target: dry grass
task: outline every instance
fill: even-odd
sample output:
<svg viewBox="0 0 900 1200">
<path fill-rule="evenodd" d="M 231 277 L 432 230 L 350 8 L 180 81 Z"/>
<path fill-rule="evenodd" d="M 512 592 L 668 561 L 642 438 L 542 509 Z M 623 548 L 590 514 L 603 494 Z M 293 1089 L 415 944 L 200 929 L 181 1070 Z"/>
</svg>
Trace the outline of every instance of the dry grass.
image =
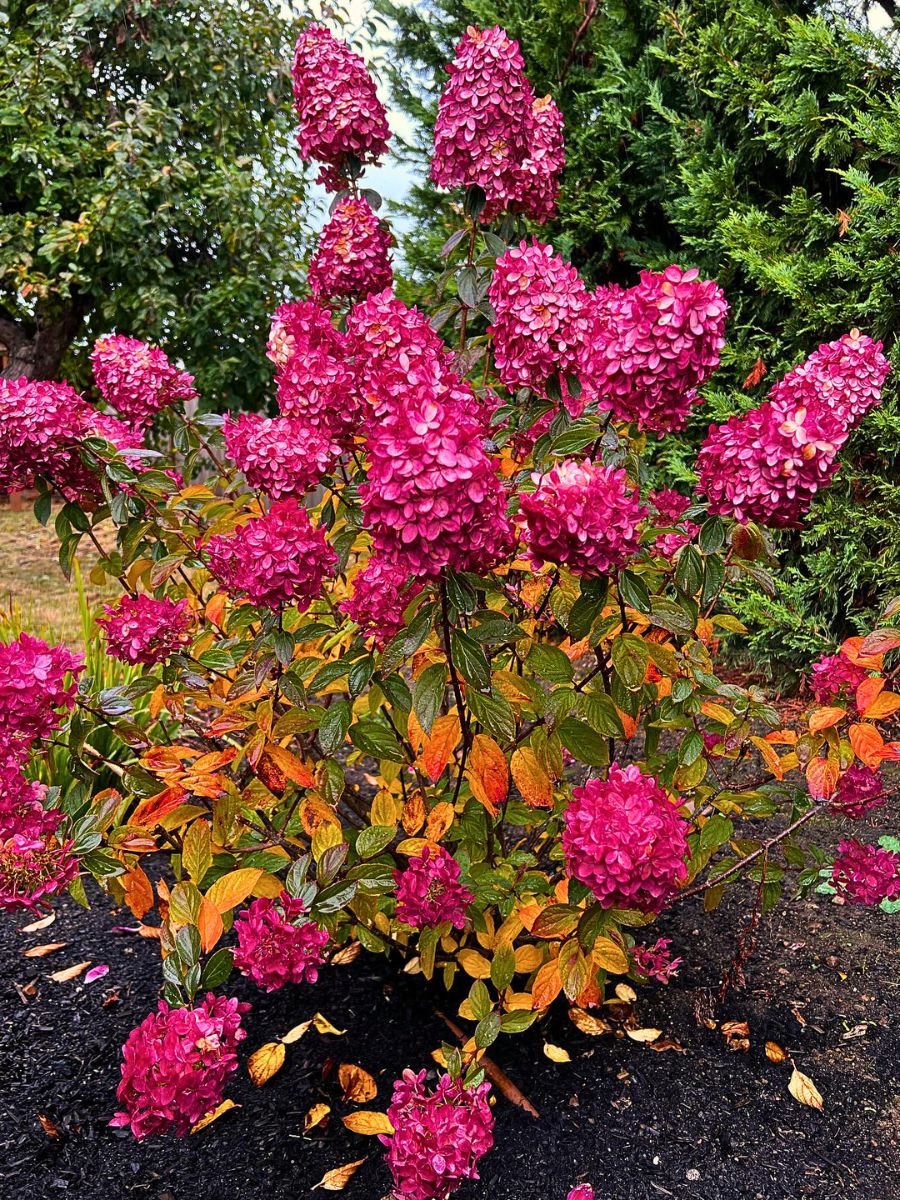
<svg viewBox="0 0 900 1200">
<path fill-rule="evenodd" d="M 74 581 L 66 581 L 57 563 L 58 543 L 51 520 L 46 528 L 39 525 L 29 507 L 19 513 L 0 505 L 0 612 L 6 613 L 18 609 L 25 627 L 52 640 L 77 644 L 81 642 L 81 625 Z M 78 552 L 88 598 L 92 605 L 117 595 L 117 585 L 97 587 L 89 582 L 89 574 L 97 559 L 97 553 L 86 537 Z"/>
</svg>

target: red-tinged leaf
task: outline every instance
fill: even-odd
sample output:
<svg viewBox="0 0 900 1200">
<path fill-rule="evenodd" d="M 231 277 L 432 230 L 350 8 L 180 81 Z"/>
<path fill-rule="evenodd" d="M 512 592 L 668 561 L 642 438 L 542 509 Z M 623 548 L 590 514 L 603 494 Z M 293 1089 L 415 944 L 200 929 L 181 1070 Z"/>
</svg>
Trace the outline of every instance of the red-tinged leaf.
<svg viewBox="0 0 900 1200">
<path fill-rule="evenodd" d="M 437 782 L 451 759 L 461 737 L 461 728 L 459 718 L 456 714 L 449 714 L 437 718 L 434 722 L 430 735 L 424 738 L 420 757 L 425 772 L 433 782 Z"/>
<path fill-rule="evenodd" d="M 136 866 L 121 877 L 121 883 L 125 892 L 125 901 L 133 915 L 140 920 L 154 907 L 154 896 L 152 886 L 148 877 L 140 866 Z"/>
<path fill-rule="evenodd" d="M 814 733 L 834 726 L 846 717 L 846 710 L 838 707 L 827 707 L 814 711 L 809 718 L 809 726 L 810 732 Z"/>
<path fill-rule="evenodd" d="M 817 799 L 826 799 L 833 795 L 839 778 L 840 772 L 839 764 L 830 758 L 815 757 L 809 762 L 806 769 L 806 777 L 810 795 Z"/>
<path fill-rule="evenodd" d="M 487 810 L 492 816 L 496 816 L 498 807 L 506 799 L 509 789 L 509 769 L 505 754 L 494 740 L 482 734 L 476 734 L 472 742 L 466 776 L 474 796 Z"/>
<path fill-rule="evenodd" d="M 858 723 L 850 726 L 848 732 L 850 743 L 857 758 L 865 765 L 871 768 L 875 768 L 883 761 L 884 740 L 880 732 L 874 725 L 867 723 Z"/>
<path fill-rule="evenodd" d="M 265 749 L 266 754 L 289 781 L 300 787 L 311 788 L 315 786 L 315 778 L 312 772 L 301 759 L 286 749 L 276 744 L 268 743 Z"/>
<path fill-rule="evenodd" d="M 871 670 L 881 670 L 883 666 L 883 653 L 873 653 L 862 649 L 865 639 L 859 636 L 855 636 L 845 640 L 840 647 L 841 652 L 852 664 Z"/>
<path fill-rule="evenodd" d="M 859 652 L 863 655 L 881 655 L 900 646 L 900 629 L 890 628 L 881 628 L 873 631 L 862 640 Z"/>
<path fill-rule="evenodd" d="M 167 815 L 172 812 L 188 800 L 188 794 L 182 787 L 176 785 L 140 802 L 128 821 L 129 825 L 147 828 L 153 828 Z"/>
<path fill-rule="evenodd" d="M 766 373 L 767 368 L 762 358 L 758 357 L 752 369 L 745 379 L 742 386 L 745 391 L 758 385 Z"/>
<path fill-rule="evenodd" d="M 867 709 L 862 714 L 869 720 L 883 720 L 893 715 L 900 707 L 900 696 L 890 692 L 881 692 Z"/>
<path fill-rule="evenodd" d="M 859 684 L 856 690 L 855 698 L 857 709 L 865 716 L 867 710 L 884 689 L 886 681 L 882 678 L 870 677 Z"/>
</svg>

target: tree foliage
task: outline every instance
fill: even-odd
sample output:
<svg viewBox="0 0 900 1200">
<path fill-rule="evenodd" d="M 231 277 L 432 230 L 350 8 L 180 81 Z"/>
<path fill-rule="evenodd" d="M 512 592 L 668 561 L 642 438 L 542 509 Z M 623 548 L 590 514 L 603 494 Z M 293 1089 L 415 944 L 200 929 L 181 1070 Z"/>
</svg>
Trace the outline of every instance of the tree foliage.
<svg viewBox="0 0 900 1200">
<path fill-rule="evenodd" d="M 205 5 L 189 1 L 56 0 L 38 5 L 13 1 L 0 19 L 0 341 L 9 349 L 8 375 L 51 379 L 63 365 L 69 377 L 84 378 L 88 341 L 115 328 L 167 343 L 172 353 L 191 359 L 205 394 L 230 405 L 257 404 L 267 376 L 262 350 L 267 314 L 285 290 L 296 285 L 301 251 L 303 177 L 290 158 L 292 131 L 289 110 L 289 23 L 262 0 Z"/>
</svg>

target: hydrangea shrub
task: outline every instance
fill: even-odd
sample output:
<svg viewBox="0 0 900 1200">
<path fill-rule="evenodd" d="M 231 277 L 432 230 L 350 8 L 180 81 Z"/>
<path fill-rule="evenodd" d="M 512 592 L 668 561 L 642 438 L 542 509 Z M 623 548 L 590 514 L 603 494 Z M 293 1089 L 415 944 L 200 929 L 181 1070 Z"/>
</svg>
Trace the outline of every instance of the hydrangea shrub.
<svg viewBox="0 0 900 1200">
<path fill-rule="evenodd" d="M 435 137 L 434 180 L 459 192 L 459 229 L 449 230 L 432 314 L 407 307 L 391 289 L 390 237 L 358 179 L 387 149 L 387 118 L 362 60 L 322 26 L 302 31 L 293 67 L 301 155 L 319 164 L 337 202 L 309 271 L 311 294 L 275 311 L 268 346 L 279 416 L 186 417 L 194 381 L 159 349 L 116 334 L 97 343 L 94 392 L 81 396 L 65 383 L 4 382 L 0 395 L 0 482 L 40 488 L 35 515 L 46 523 L 55 497 L 62 569 L 88 538 L 123 596 L 97 616 L 112 655 L 147 669 L 129 685 L 99 691 L 74 654 L 26 636 L 0 647 L 0 907 L 37 909 L 67 887 L 83 903 L 89 874 L 159 941 L 164 1001 L 128 1037 L 115 1122 L 136 1134 L 184 1133 L 219 1104 L 238 1061 L 246 1007 L 226 995 L 233 969 L 263 988 L 313 987 L 319 974 L 363 949 L 457 989 L 471 1040 L 442 1054 L 446 1071 L 433 1087 L 405 1064 L 380 1127 L 396 1197 L 442 1200 L 476 1172 L 494 1137 L 482 1056 L 500 1035 L 525 1032 L 558 1003 L 583 1023 L 622 980 L 668 982 L 682 959 L 648 928 L 663 909 L 701 892 L 709 909 L 743 877 L 763 909 L 826 878 L 847 902 L 874 905 L 900 896 L 900 853 L 864 839 L 867 815 L 889 799 L 883 764 L 899 758 L 895 603 L 879 628 L 810 666 L 813 700 L 803 725 L 785 728 L 762 692 L 718 677 L 719 642 L 743 630 L 726 605 L 729 584 L 746 576 L 765 586 L 773 568 L 760 527 L 794 525 L 837 468 L 836 450 L 879 399 L 887 368 L 881 347 L 856 331 L 815 351 L 777 384 L 762 407 L 711 430 L 699 457 L 694 497 L 657 489 L 647 440 L 680 428 L 719 361 L 728 308 L 719 286 L 676 264 L 623 290 L 590 292 L 574 268 L 527 230 L 551 211 L 564 150 L 554 102 L 533 97 L 516 44 L 500 29 L 467 31 L 445 85 Z M 68 745 L 71 776 L 49 790 L 26 780 L 27 757 L 51 741 Z M 114 789 L 99 786 L 104 763 L 90 740 L 99 722 L 114 729 L 131 753 Z M 825 813 L 851 826 L 831 853 L 797 834 Z M 153 887 L 143 861 L 159 851 L 171 856 L 170 877 Z"/>
</svg>

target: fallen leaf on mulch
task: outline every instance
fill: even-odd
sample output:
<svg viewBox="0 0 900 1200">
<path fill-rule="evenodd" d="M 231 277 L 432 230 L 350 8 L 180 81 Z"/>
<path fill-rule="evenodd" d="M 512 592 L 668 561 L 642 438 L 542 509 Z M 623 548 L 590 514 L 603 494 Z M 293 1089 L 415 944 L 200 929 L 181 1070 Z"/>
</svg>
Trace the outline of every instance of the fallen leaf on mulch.
<svg viewBox="0 0 900 1200">
<path fill-rule="evenodd" d="M 628 984 L 620 982 L 616 985 L 615 994 L 618 999 L 626 1003 L 635 1003 L 637 1000 L 637 994 L 633 988 Z"/>
<path fill-rule="evenodd" d="M 255 1086 L 260 1087 L 279 1071 L 284 1064 L 286 1052 L 283 1042 L 278 1041 L 265 1044 L 250 1055 L 247 1065 L 250 1078 Z"/>
<path fill-rule="evenodd" d="M 321 1189 L 331 1191 L 342 1191 L 361 1165 L 366 1162 L 366 1158 L 362 1159 L 327 1172 L 319 1182 L 311 1190 Z"/>
<path fill-rule="evenodd" d="M 375 1097 L 377 1093 L 377 1085 L 372 1075 L 359 1066 L 348 1063 L 342 1063 L 339 1068 L 338 1075 L 339 1081 L 344 1093 L 344 1099 L 357 1103 L 367 1102 Z"/>
<path fill-rule="evenodd" d="M 324 1103 L 320 1103 L 313 1106 L 307 1113 L 304 1118 L 303 1128 L 306 1133 L 321 1124 L 331 1111 L 330 1106 Z"/>
<path fill-rule="evenodd" d="M 336 1028 L 320 1013 L 316 1013 L 312 1019 L 313 1024 L 319 1034 L 328 1034 L 336 1036 L 343 1036 L 347 1030 L 340 1030 Z"/>
<path fill-rule="evenodd" d="M 283 1044 L 288 1045 L 300 1040 L 308 1031 L 312 1024 L 312 1020 L 310 1019 L 294 1027 L 279 1039 Z"/>
<path fill-rule="evenodd" d="M 48 975 L 53 982 L 59 983 L 69 981 L 79 976 L 91 965 L 90 960 L 82 962 Z"/>
<path fill-rule="evenodd" d="M 330 960 L 330 965 L 347 965 L 355 961 L 358 957 L 361 951 L 361 942 L 352 942 L 335 953 Z"/>
<path fill-rule="evenodd" d="M 56 918 L 56 912 L 51 912 L 50 914 L 21 928 L 20 932 L 28 934 L 39 931 L 46 928 L 54 922 Z"/>
<path fill-rule="evenodd" d="M 640 1029 L 629 1029 L 625 1030 L 628 1037 L 638 1042 L 647 1043 L 655 1041 L 661 1036 L 661 1030 L 653 1028 L 644 1028 Z"/>
<path fill-rule="evenodd" d="M 40 1112 L 37 1115 L 38 1120 L 45 1134 L 52 1139 L 58 1139 L 60 1136 L 60 1130 L 46 1113 Z"/>
<path fill-rule="evenodd" d="M 232 1109 L 242 1107 L 230 1099 L 225 1099 L 214 1109 L 207 1113 L 196 1122 L 191 1128 L 190 1133 L 193 1135 L 208 1126 L 226 1112 Z"/>
<path fill-rule="evenodd" d="M 789 1093 L 800 1103 L 820 1111 L 824 1110 L 824 1100 L 820 1093 L 811 1079 L 794 1067 L 788 1086 Z"/>
<path fill-rule="evenodd" d="M 648 1044 L 648 1049 L 658 1052 L 674 1051 L 680 1053 L 687 1053 L 686 1048 L 676 1040 L 669 1038 L 665 1038 Z"/>
<path fill-rule="evenodd" d="M 788 1055 L 780 1045 L 772 1041 L 765 1042 L 765 1052 L 768 1059 L 775 1063 L 781 1063 L 787 1060 Z"/>
<path fill-rule="evenodd" d="M 581 1032 L 590 1036 L 597 1036 L 612 1033 L 612 1027 L 605 1021 L 579 1008 L 569 1008 L 569 1019 Z"/>
<path fill-rule="evenodd" d="M 69 943 L 58 942 L 60 943 L 52 943 L 36 946 L 23 951 L 24 957 L 42 957 L 66 946 Z"/>
<path fill-rule="evenodd" d="M 565 1049 L 550 1043 L 545 1043 L 543 1047 L 543 1053 L 547 1058 L 556 1063 L 566 1063 L 571 1061 L 571 1057 Z"/>
<path fill-rule="evenodd" d="M 725 1038 L 729 1050 L 736 1052 L 747 1052 L 750 1047 L 750 1030 L 747 1022 L 733 1020 L 722 1023 L 721 1031 Z"/>
<path fill-rule="evenodd" d="M 349 1114 L 342 1118 L 343 1124 L 352 1132 L 368 1136 L 379 1135 L 391 1135 L 394 1131 L 393 1126 L 387 1115 L 380 1112 L 367 1110 Z"/>
</svg>

